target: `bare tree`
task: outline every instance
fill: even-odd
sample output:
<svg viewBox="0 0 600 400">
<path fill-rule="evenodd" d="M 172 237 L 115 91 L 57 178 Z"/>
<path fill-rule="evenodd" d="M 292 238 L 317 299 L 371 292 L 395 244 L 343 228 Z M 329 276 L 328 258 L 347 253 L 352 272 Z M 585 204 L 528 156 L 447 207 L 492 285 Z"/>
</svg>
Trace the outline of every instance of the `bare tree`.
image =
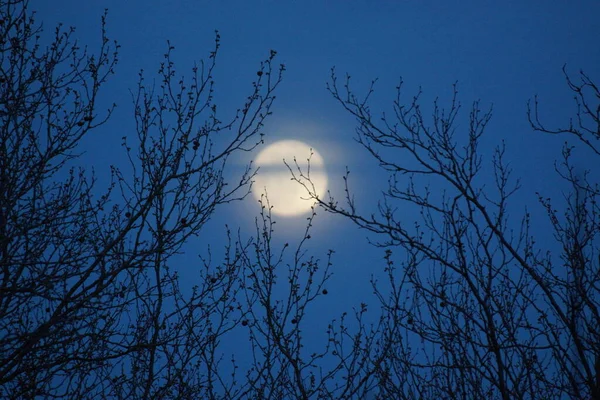
<svg viewBox="0 0 600 400">
<path fill-rule="evenodd" d="M 323 329 L 322 335 L 314 334 L 307 338 L 304 332 L 305 328 L 314 323 L 315 306 L 322 307 L 329 297 L 328 284 L 332 278 L 333 250 L 329 250 L 323 259 L 310 255 L 306 247 L 311 238 L 311 231 L 316 214 L 314 210 L 308 218 L 308 223 L 296 247 L 287 242 L 277 245 L 275 233 L 276 221 L 272 218 L 270 205 L 267 197 L 263 196 L 261 202 L 263 208 L 256 225 L 256 234 L 252 240 L 240 248 L 238 253 L 242 255 L 242 268 L 245 279 L 242 295 L 245 299 L 244 303 L 249 307 L 241 325 L 248 331 L 251 362 L 239 391 L 230 394 L 225 398 L 254 399 L 364 399 L 371 387 L 373 374 L 371 354 L 374 348 L 375 330 L 367 328 L 364 316 L 366 305 L 355 311 L 356 323 L 351 323 L 346 313 Z M 355 325 L 353 330 L 347 325 Z"/>
<path fill-rule="evenodd" d="M 366 305 L 355 311 L 358 331 L 347 328 L 347 314 L 323 328 L 321 348 L 303 337 L 303 328 L 311 323 L 309 305 L 327 299 L 333 251 L 322 259 L 309 255 L 307 248 L 315 212 L 296 246 L 276 243 L 271 208 L 265 195 L 254 237 L 244 238 L 226 228 L 227 242 L 220 260 L 210 251 L 187 269 L 197 270 L 197 284 L 190 289 L 180 286 L 177 257 L 191 237 L 198 236 L 216 208 L 247 196 L 255 171 L 251 165 L 227 182 L 229 159 L 238 153 L 251 151 L 262 142 L 261 128 L 269 115 L 285 66 L 275 64 L 275 50 L 260 65 L 246 101 L 225 123 L 216 110 L 213 75 L 220 44 L 219 33 L 207 61 L 193 66 L 188 77 L 179 76 L 171 57 L 174 47 L 169 45 L 156 77 L 148 82 L 143 71 L 132 94 L 136 131 L 122 138 L 122 146 L 129 162 L 125 169 L 110 165 L 111 181 L 106 192 L 97 186 L 95 176 L 82 169 L 81 140 L 87 133 L 105 124 L 114 109 L 99 113 L 99 91 L 117 66 L 118 44 L 107 39 L 106 14 L 102 17 L 101 46 L 95 54 L 77 44 L 74 29 L 57 28 L 48 48 L 39 44 L 43 34 L 25 0 L 17 0 L 0 4 L 0 369 L 0 396 L 4 398 L 227 399 L 337 399 L 364 398 L 372 386 L 375 331 L 366 329 L 362 322 Z M 247 358 L 229 351 L 228 339 L 247 335 Z"/>
<path fill-rule="evenodd" d="M 217 393 L 219 382 L 219 337 L 240 323 L 243 313 L 235 298 L 241 282 L 236 267 L 242 260 L 233 243 L 220 268 L 207 261 L 199 271 L 199 283 L 188 296 L 179 288 L 177 270 L 169 263 L 188 239 L 198 233 L 217 207 L 247 195 L 253 171 L 250 167 L 232 181 L 225 180 L 229 159 L 238 152 L 249 151 L 261 142 L 261 129 L 274 101 L 273 91 L 279 85 L 284 67 L 274 64 L 275 51 L 262 63 L 244 104 L 229 121 L 222 122 L 213 101 L 213 73 L 220 43 L 218 33 L 209 60 L 193 67 L 187 79 L 179 76 L 171 59 L 170 45 L 158 72 L 157 84 L 148 84 L 142 72 L 133 98 L 137 134 L 123 138 L 123 146 L 129 157 L 131 174 L 112 166 L 112 185 L 103 195 L 90 174 L 77 167 L 80 139 L 106 122 L 111 113 L 98 111 L 98 93 L 117 63 L 118 45 L 106 36 L 106 15 L 102 17 L 101 42 L 97 53 L 78 46 L 72 29 L 57 28 L 48 47 L 41 44 L 42 30 L 25 0 L 3 2 L 0 8 L 0 360 L 0 391 L 2 398 L 198 398 L 200 392 Z"/>
<path fill-rule="evenodd" d="M 555 232 L 555 237 L 562 247 L 561 258 L 566 268 L 567 280 L 561 279 L 554 283 L 561 291 L 561 299 L 566 295 L 566 310 L 567 318 L 562 328 L 570 332 L 564 342 L 552 344 L 563 352 L 570 348 L 572 352 L 567 356 L 557 352 L 556 356 L 564 363 L 563 380 L 567 393 L 574 398 L 600 398 L 600 335 L 597 328 L 600 322 L 598 293 L 600 289 L 600 255 L 598 239 L 600 232 L 600 210 L 598 204 L 600 186 L 590 178 L 590 171 L 581 171 L 574 159 L 576 146 L 565 143 L 563 150 L 563 162 L 557 168 L 557 174 L 571 186 L 571 190 L 565 197 L 566 210 L 561 218 L 550 199 L 539 199 L 547 211 Z M 575 118 L 570 119 L 567 128 L 548 129 L 540 122 L 538 97 L 528 109 L 528 117 L 533 129 L 545 133 L 571 135 L 597 156 L 600 152 L 596 143 L 600 138 L 600 90 L 589 76 L 580 70 L 578 83 L 573 80 L 564 67 L 563 72 L 569 89 L 573 92 L 576 105 Z"/>
<path fill-rule="evenodd" d="M 0 395 L 4 398 L 228 399 L 499 398 L 600 398 L 599 282 L 600 278 L 598 185 L 589 174 L 573 167 L 574 146 L 566 145 L 557 172 L 573 189 L 561 200 L 539 196 L 560 246 L 535 243 L 528 212 L 518 219 L 510 198 L 520 187 L 504 160 L 505 148 L 499 145 L 491 157 L 492 189 L 479 143 L 492 114 L 474 103 L 463 135 L 456 125 L 461 116 L 456 90 L 448 110 L 434 103 L 430 121 L 417 95 L 405 105 L 400 84 L 391 117 L 374 118 L 368 102 L 373 86 L 363 99 L 353 94 L 348 78 L 341 89 L 334 73 L 329 88 L 335 99 L 358 120 L 357 140 L 389 175 L 389 185 L 376 212 L 363 212 L 353 197 L 347 175 L 345 204 L 316 197 L 309 170 L 290 165 L 291 173 L 327 211 L 344 216 L 378 237 L 385 256 L 384 275 L 373 272 L 372 285 L 382 313 L 373 320 L 373 306 L 362 303 L 324 327 L 322 337 L 306 338 L 303 332 L 311 322 L 311 308 L 327 302 L 332 274 L 333 251 L 319 257 L 309 254 L 314 210 L 297 244 L 279 243 L 266 195 L 252 238 L 226 230 L 228 240 L 219 259 L 211 252 L 199 259 L 197 284 L 190 289 L 181 287 L 176 257 L 219 207 L 247 196 L 255 170 L 250 166 L 229 180 L 229 159 L 258 146 L 285 68 L 275 63 L 275 50 L 260 64 L 244 105 L 226 119 L 213 101 L 215 63 L 221 42 L 218 33 L 207 61 L 194 65 L 186 78 L 176 72 L 170 43 L 155 79 L 148 80 L 142 71 L 133 97 L 136 130 L 121 141 L 129 162 L 126 169 L 111 165 L 111 185 L 103 192 L 92 175 L 81 168 L 81 138 L 108 121 L 114 106 L 100 113 L 100 90 L 116 67 L 119 46 L 106 37 L 106 15 L 102 17 L 101 44 L 95 53 L 77 45 L 74 29 L 57 28 L 48 46 L 41 45 L 42 28 L 35 22 L 26 0 L 0 3 Z M 550 130 L 539 122 L 537 98 L 528 113 L 534 130 L 572 135 L 597 155 L 600 133 L 598 87 L 582 72 L 578 84 L 565 74 L 577 100 L 577 117 L 562 129 Z M 242 332 L 247 338 L 247 358 L 228 351 L 227 341 Z M 413 220 L 397 211 L 409 207 L 420 212 Z"/>
<path fill-rule="evenodd" d="M 487 162 L 479 146 L 493 112 L 473 103 L 464 130 L 458 126 L 461 115 L 456 86 L 448 109 L 435 102 L 428 112 L 420 100 L 421 92 L 404 104 L 402 82 L 398 87 L 392 113 L 375 116 L 369 104 L 375 81 L 363 97 L 355 95 L 348 76 L 342 84 L 333 70 L 329 87 L 332 96 L 357 120 L 356 139 L 387 175 L 389 183 L 376 211 L 363 211 L 355 200 L 346 174 L 346 196 L 341 204 L 334 197 L 318 198 L 308 178 L 293 168 L 289 170 L 326 211 L 346 217 L 379 238 L 376 244 L 385 250 L 387 278 L 383 283 L 375 272 L 372 286 L 382 305 L 382 317 L 370 369 L 376 377 L 378 398 L 453 398 L 545 399 L 550 398 L 600 398 L 599 385 L 600 323 L 599 184 L 590 181 L 588 172 L 579 178 L 572 164 L 574 145 L 565 145 L 561 164 L 557 166 L 558 178 L 566 181 L 573 189 L 565 198 L 562 214 L 556 200 L 540 196 L 540 205 L 546 209 L 559 246 L 537 242 L 531 231 L 531 215 L 511 204 L 511 198 L 521 187 L 505 160 L 505 145 L 498 146 Z M 583 71 L 578 85 L 564 73 L 577 101 L 576 118 L 565 129 L 549 130 L 539 122 L 537 98 L 527 114 L 535 131 L 571 134 L 597 154 L 596 140 L 600 138 L 600 91 Z"/>
</svg>

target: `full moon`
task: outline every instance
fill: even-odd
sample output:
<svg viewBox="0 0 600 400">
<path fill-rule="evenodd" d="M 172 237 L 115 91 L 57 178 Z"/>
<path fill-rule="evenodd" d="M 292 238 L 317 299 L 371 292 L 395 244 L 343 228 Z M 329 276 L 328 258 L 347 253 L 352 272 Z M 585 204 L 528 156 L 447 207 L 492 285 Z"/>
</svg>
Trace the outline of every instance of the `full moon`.
<svg viewBox="0 0 600 400">
<path fill-rule="evenodd" d="M 262 195 L 267 194 L 269 203 L 272 207 L 271 212 L 276 215 L 288 217 L 300 215 L 310 210 L 315 201 L 309 198 L 309 194 L 304 186 L 291 179 L 292 175 L 285 163 L 291 168 L 295 176 L 307 185 L 312 192 L 313 188 L 306 180 L 310 157 L 310 179 L 314 187 L 315 193 L 321 198 L 325 192 L 327 184 L 327 177 L 324 167 L 324 161 L 320 154 L 313 148 L 302 142 L 294 140 L 282 140 L 269 145 L 259 153 L 256 162 L 259 170 L 254 180 L 253 193 L 256 199 L 260 200 Z M 296 162 L 304 177 L 300 177 Z"/>
</svg>

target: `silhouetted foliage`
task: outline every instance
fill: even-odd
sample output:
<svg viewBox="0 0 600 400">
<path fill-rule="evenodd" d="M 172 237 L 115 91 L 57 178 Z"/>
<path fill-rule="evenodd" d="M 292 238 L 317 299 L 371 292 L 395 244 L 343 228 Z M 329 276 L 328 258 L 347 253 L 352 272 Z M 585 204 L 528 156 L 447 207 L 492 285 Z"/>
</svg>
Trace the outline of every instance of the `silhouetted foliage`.
<svg viewBox="0 0 600 400">
<path fill-rule="evenodd" d="M 600 255 L 599 249 L 600 217 L 598 182 L 590 181 L 588 171 L 577 171 L 573 164 L 575 145 L 565 143 L 556 174 L 572 188 L 562 202 L 539 195 L 539 203 L 547 212 L 557 243 L 537 243 L 530 229 L 533 223 L 530 214 L 510 201 L 515 192 L 523 189 L 505 160 L 505 144 L 498 146 L 489 160 L 481 153 L 480 144 L 492 114 L 475 101 L 469 113 L 467 129 L 459 128 L 460 110 L 456 87 L 448 109 L 434 102 L 431 115 L 423 110 L 419 93 L 405 104 L 400 83 L 391 115 L 375 116 L 369 105 L 374 81 L 363 98 L 354 94 L 349 77 L 341 84 L 333 69 L 328 91 L 357 120 L 356 140 L 389 176 L 389 184 L 376 212 L 360 210 L 346 177 L 346 197 L 342 204 L 332 197 L 318 200 L 325 210 L 348 218 L 380 239 L 377 245 L 385 249 L 387 284 L 382 286 L 374 272 L 373 288 L 382 305 L 382 323 L 376 334 L 378 346 L 373 357 L 378 399 L 486 398 L 525 399 L 574 398 L 581 399 L 600 398 Z M 566 80 L 576 99 L 576 117 L 565 128 L 550 130 L 540 123 L 537 97 L 527 113 L 535 131 L 572 135 L 599 155 L 597 142 L 600 137 L 600 92 L 589 76 L 582 72 L 578 84 L 565 72 Z M 419 218 L 413 218 L 398 210 L 419 210 Z M 317 198 L 310 184 L 305 184 L 307 191 Z M 492 180 L 483 169 L 491 166 Z M 516 220 L 511 214 L 522 214 Z"/>
<path fill-rule="evenodd" d="M 219 268 L 207 264 L 200 272 L 201 283 L 186 297 L 179 288 L 176 269 L 167 263 L 190 237 L 197 234 L 217 207 L 247 194 L 253 171 L 249 168 L 232 183 L 224 180 L 229 158 L 237 152 L 252 150 L 261 140 L 260 130 L 270 110 L 284 68 L 274 65 L 275 51 L 260 66 L 261 74 L 253 84 L 246 102 L 229 122 L 219 120 L 213 98 L 213 72 L 219 48 L 219 34 L 208 62 L 192 67 L 190 79 L 179 78 L 172 61 L 170 45 L 158 72 L 158 86 L 147 85 L 142 72 L 134 96 L 136 133 L 122 139 L 131 165 L 127 174 L 111 165 L 112 184 L 104 194 L 95 185 L 95 178 L 76 166 L 78 145 L 86 133 L 102 125 L 113 111 L 98 112 L 98 92 L 116 68 L 118 45 L 107 37 L 103 16 L 100 48 L 94 53 L 73 41 L 74 29 L 57 28 L 48 46 L 42 45 L 42 31 L 24 1 L 3 2 L 0 11 L 0 118 L 0 261 L 2 285 L 0 289 L 0 391 L 5 398 L 59 397 L 64 398 L 201 398 L 211 392 L 218 360 L 215 350 L 219 337 L 238 323 L 246 309 L 240 310 L 233 295 L 239 290 L 239 255 L 233 255 Z M 213 142 L 216 134 L 228 140 Z"/>
<path fill-rule="evenodd" d="M 255 171 L 251 165 L 236 175 L 229 167 L 231 158 L 241 152 L 249 152 L 262 143 L 264 121 L 269 115 L 285 66 L 275 64 L 275 50 L 260 65 L 245 103 L 224 123 L 213 100 L 215 83 L 213 77 L 220 44 L 219 33 L 207 60 L 193 66 L 188 79 L 178 75 L 171 57 L 174 47 L 169 45 L 151 85 L 142 71 L 133 94 L 135 131 L 121 138 L 129 166 L 110 165 L 110 186 L 103 192 L 94 176 L 83 168 L 82 137 L 107 122 L 115 106 L 99 112 L 99 93 L 116 68 L 119 45 L 106 37 L 106 14 L 102 18 L 100 48 L 94 53 L 75 44 L 75 30 L 58 27 L 46 48 L 41 43 L 45 38 L 26 1 L 18 0 L 0 5 L 0 335 L 0 396 L 4 398 L 125 399 L 164 399 L 363 398 L 367 392 L 370 337 L 357 347 L 366 330 L 351 334 L 344 325 L 345 317 L 324 332 L 322 351 L 308 353 L 301 330 L 307 323 L 307 306 L 329 294 L 325 286 L 331 275 L 331 252 L 322 260 L 308 254 L 305 248 L 312 228 L 313 212 L 296 246 L 273 244 L 274 223 L 267 197 L 256 221 L 256 236 L 245 239 L 226 228 L 227 241 L 220 263 L 213 260 L 211 252 L 185 269 L 197 272 L 196 286 L 182 288 L 177 257 L 189 239 L 198 236 L 216 208 L 247 196 Z M 247 354 L 240 355 L 230 349 L 233 331 L 247 335 Z M 320 364 L 327 358 L 329 369 Z"/>
<path fill-rule="evenodd" d="M 333 250 L 319 258 L 307 252 L 317 208 L 313 209 L 297 244 L 278 243 L 268 198 L 263 196 L 254 236 L 247 238 L 226 227 L 227 241 L 218 262 L 212 251 L 185 269 L 197 272 L 196 285 L 183 288 L 176 259 L 190 239 L 199 235 L 216 209 L 247 196 L 255 171 L 251 166 L 236 174 L 229 161 L 239 153 L 252 151 L 262 143 L 262 127 L 271 110 L 285 67 L 275 63 L 275 50 L 260 64 L 243 105 L 227 119 L 214 102 L 214 73 L 220 45 L 219 33 L 207 60 L 193 66 L 185 78 L 176 71 L 170 43 L 156 74 L 150 80 L 142 70 L 133 96 L 135 131 L 121 138 L 127 166 L 110 165 L 110 186 L 104 191 L 83 167 L 82 138 L 107 122 L 115 106 L 101 112 L 99 93 L 117 66 L 119 45 L 107 37 L 105 14 L 101 21 L 101 42 L 95 52 L 78 46 L 74 29 L 59 28 L 47 39 L 25 0 L 2 1 L 0 8 L 0 398 L 131 399 L 501 399 L 600 398 L 600 276 L 598 183 L 573 166 L 574 145 L 565 145 L 557 174 L 573 188 L 563 201 L 539 195 L 540 206 L 547 212 L 557 244 L 539 244 L 531 232 L 532 217 L 512 203 L 511 195 L 522 189 L 504 160 L 506 148 L 499 146 L 488 160 L 479 147 L 492 114 L 473 104 L 465 131 L 456 124 L 461 115 L 456 89 L 448 109 L 434 104 L 431 118 L 423 111 L 419 94 L 405 104 L 399 84 L 392 116 L 374 117 L 369 105 L 373 85 L 363 99 L 354 95 L 349 78 L 342 85 L 332 71 L 329 92 L 357 121 L 357 140 L 389 176 L 389 185 L 376 211 L 363 211 L 354 199 L 348 175 L 344 202 L 316 197 L 308 171 L 290 164 L 290 173 L 325 210 L 349 219 L 375 235 L 384 254 L 383 272 L 374 268 L 371 284 L 381 307 L 361 302 L 324 327 L 321 337 L 304 336 L 315 306 L 327 304 L 331 288 Z M 564 72 L 577 101 L 576 119 L 554 131 L 541 123 L 537 97 L 527 112 L 534 131 L 572 135 L 597 155 L 600 136 L 600 90 L 583 71 L 578 82 Z M 246 354 L 230 350 L 231 338 L 243 332 Z M 398 213 L 397 209 L 419 210 L 414 219 Z M 493 186 L 484 172 L 491 169 Z"/>
</svg>

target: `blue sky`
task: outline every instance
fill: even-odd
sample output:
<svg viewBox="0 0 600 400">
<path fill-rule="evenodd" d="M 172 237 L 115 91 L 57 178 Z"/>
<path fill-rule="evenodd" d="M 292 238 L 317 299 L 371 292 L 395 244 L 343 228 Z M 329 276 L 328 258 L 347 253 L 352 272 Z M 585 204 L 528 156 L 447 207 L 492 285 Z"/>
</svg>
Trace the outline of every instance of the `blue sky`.
<svg viewBox="0 0 600 400">
<path fill-rule="evenodd" d="M 77 38 L 91 46 L 99 40 L 100 15 L 108 7 L 108 34 L 122 45 L 117 73 L 105 88 L 102 100 L 119 105 L 112 120 L 85 139 L 85 164 L 94 166 L 98 174 L 108 173 L 108 164 L 125 161 L 119 138 L 132 131 L 134 122 L 129 89 L 135 89 L 139 68 L 154 74 L 170 39 L 175 48 L 175 60 L 181 73 L 186 74 L 194 60 L 206 58 L 213 45 L 215 28 L 221 33 L 222 45 L 215 78 L 219 108 L 234 113 L 248 91 L 260 61 L 274 48 L 287 70 L 275 104 L 273 118 L 266 124 L 267 142 L 280 138 L 302 140 L 313 145 L 325 159 L 332 190 L 338 195 L 345 166 L 350 168 L 357 199 L 368 210 L 376 201 L 386 179 L 354 141 L 354 122 L 324 89 L 333 65 L 340 74 L 350 73 L 357 89 L 365 89 L 373 78 L 379 78 L 371 107 L 375 111 L 389 111 L 400 76 L 405 80 L 407 100 L 421 85 L 425 104 L 439 96 L 442 103 L 450 97 L 455 80 L 464 109 L 459 127 L 466 127 L 469 105 L 479 99 L 484 109 L 493 104 L 494 114 L 483 143 L 484 162 L 490 162 L 494 146 L 505 140 L 508 160 L 524 186 L 514 201 L 516 215 L 526 205 L 535 208 L 536 190 L 548 196 L 561 196 L 552 167 L 566 138 L 532 132 L 526 118 L 526 101 L 538 93 L 544 116 L 550 126 L 564 124 L 573 113 L 573 104 L 561 71 L 563 64 L 574 76 L 581 68 L 599 81 L 600 51 L 597 38 L 600 31 L 600 1 L 513 1 L 205 1 L 109 0 L 103 1 L 31 0 L 31 4 L 48 31 L 58 22 L 77 27 Z M 369 275 L 383 268 L 383 251 L 367 245 L 366 234 L 342 219 L 320 213 L 315 223 L 312 248 L 323 257 L 329 247 L 335 250 L 333 279 L 324 318 L 332 317 L 370 297 Z M 247 201 L 219 211 L 205 229 L 206 235 L 187 247 L 191 260 L 209 244 L 219 247 L 223 244 L 225 222 L 250 234 L 259 208 L 251 196 Z M 281 241 L 300 236 L 304 218 L 277 221 Z M 583 168 L 594 167 L 583 150 L 579 160 Z M 550 241 L 543 222 L 539 222 L 539 235 Z M 193 275 L 193 261 L 181 268 Z M 539 206 L 532 216 L 544 217 Z"/>
</svg>

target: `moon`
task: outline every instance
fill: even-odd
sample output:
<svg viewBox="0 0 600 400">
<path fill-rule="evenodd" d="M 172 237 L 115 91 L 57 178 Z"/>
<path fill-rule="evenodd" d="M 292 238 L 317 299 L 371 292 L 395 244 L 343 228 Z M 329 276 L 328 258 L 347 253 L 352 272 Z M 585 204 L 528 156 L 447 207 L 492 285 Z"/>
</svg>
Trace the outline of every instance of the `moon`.
<svg viewBox="0 0 600 400">
<path fill-rule="evenodd" d="M 291 179 L 292 175 L 284 161 L 289 165 L 297 178 L 306 183 L 312 192 L 312 187 L 305 179 L 307 174 L 310 158 L 310 179 L 314 187 L 315 193 L 320 197 L 324 195 L 327 185 L 327 177 L 324 166 L 324 159 L 315 149 L 303 142 L 295 140 L 282 140 L 269 145 L 260 152 L 255 160 L 259 170 L 255 177 L 252 191 L 255 198 L 259 201 L 266 192 L 269 202 L 272 207 L 271 212 L 276 215 L 287 217 L 297 216 L 308 212 L 315 203 L 314 199 L 310 199 L 306 187 Z M 296 164 L 297 163 L 305 178 L 300 177 Z"/>
</svg>

